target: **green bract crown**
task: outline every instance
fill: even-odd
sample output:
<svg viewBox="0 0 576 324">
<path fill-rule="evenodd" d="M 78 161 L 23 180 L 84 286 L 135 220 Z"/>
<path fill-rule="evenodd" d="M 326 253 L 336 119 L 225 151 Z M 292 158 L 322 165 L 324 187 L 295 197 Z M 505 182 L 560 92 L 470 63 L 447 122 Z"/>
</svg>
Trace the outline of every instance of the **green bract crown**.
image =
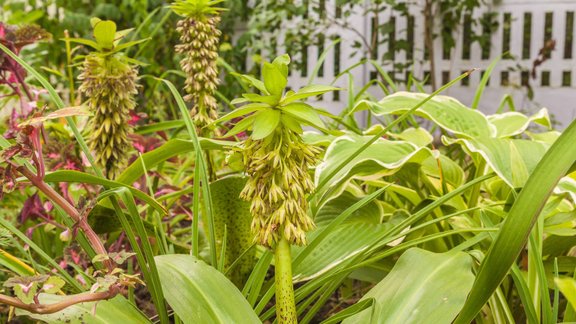
<svg viewBox="0 0 576 324">
<path fill-rule="evenodd" d="M 235 135 L 246 130 L 252 130 L 251 137 L 255 140 L 262 139 L 272 134 L 277 127 L 285 127 L 299 134 L 303 134 L 302 123 L 326 132 L 325 126 L 316 109 L 301 100 L 339 89 L 335 87 L 322 85 L 315 85 L 305 86 L 296 92 L 292 90 L 285 92 L 288 80 L 288 66 L 291 58 L 285 54 L 274 59 L 272 63 L 265 62 L 262 68 L 262 81 L 248 75 L 239 75 L 243 80 L 253 87 L 259 90 L 261 94 L 248 93 L 232 101 L 232 104 L 246 104 L 215 121 L 217 123 L 243 116 L 249 115 L 233 127 L 224 137 Z"/>
<path fill-rule="evenodd" d="M 200 17 L 212 15 L 215 15 L 222 11 L 227 10 L 220 7 L 216 7 L 217 4 L 224 2 L 224 0 L 177 0 L 170 5 L 170 8 L 177 14 L 184 17 Z"/>
<path fill-rule="evenodd" d="M 132 41 L 120 44 L 124 37 L 130 33 L 134 28 L 117 31 L 117 26 L 113 21 L 103 20 L 96 18 L 91 18 L 91 24 L 93 28 L 93 35 L 95 40 L 80 38 L 74 38 L 68 39 L 69 41 L 89 46 L 95 49 L 99 55 L 111 55 L 133 46 L 139 44 L 148 40 L 148 38 L 145 39 Z M 133 63 L 141 64 L 141 63 L 131 59 L 127 59 Z"/>
</svg>

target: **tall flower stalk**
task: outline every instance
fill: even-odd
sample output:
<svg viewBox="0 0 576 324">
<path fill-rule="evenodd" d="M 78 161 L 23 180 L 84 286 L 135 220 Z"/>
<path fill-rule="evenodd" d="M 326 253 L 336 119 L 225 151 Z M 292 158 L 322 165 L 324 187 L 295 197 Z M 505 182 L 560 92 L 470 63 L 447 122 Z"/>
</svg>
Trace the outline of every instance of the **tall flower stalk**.
<svg viewBox="0 0 576 324">
<path fill-rule="evenodd" d="M 177 30 L 180 34 L 180 44 L 176 45 L 175 50 L 184 56 L 180 64 L 186 75 L 184 99 L 192 103 L 191 115 L 197 126 L 202 127 L 210 124 L 218 118 L 218 104 L 215 97 L 216 89 L 219 83 L 217 65 L 219 40 L 221 33 L 217 26 L 220 21 L 219 13 L 224 9 L 215 6 L 224 0 L 176 0 L 171 7 L 174 12 L 183 17 L 177 24 Z"/>
<path fill-rule="evenodd" d="M 69 40 L 91 46 L 96 50 L 86 56 L 83 65 L 79 78 L 82 82 L 78 90 L 86 97 L 88 106 L 93 114 L 85 129 L 90 147 L 95 153 L 96 161 L 105 171 L 108 178 L 115 178 L 126 165 L 131 146 L 129 135 L 132 131 L 129 121 L 131 117 L 130 112 L 136 107 L 134 97 L 137 93 L 137 85 L 138 73 L 136 67 L 136 61 L 125 56 L 121 51 L 142 41 L 135 41 L 122 44 L 118 44 L 129 31 L 122 31 L 116 32 L 116 26 L 114 22 L 100 20 L 96 18 L 91 21 L 93 25 L 95 41 L 80 39 L 71 39 Z"/>
<path fill-rule="evenodd" d="M 304 142 L 301 136 L 303 132 L 302 125 L 308 125 L 324 130 L 324 125 L 317 112 L 313 107 L 300 100 L 337 89 L 332 87 L 315 85 L 302 88 L 297 92 L 291 91 L 285 92 L 290 59 L 286 54 L 277 58 L 271 63 L 265 62 L 262 69 L 263 82 L 249 76 L 243 76 L 244 80 L 259 90 L 262 94 L 246 94 L 243 98 L 235 99 L 233 103 L 248 103 L 218 120 L 219 122 L 242 116 L 248 115 L 227 133 L 228 137 L 247 130 L 252 134 L 240 147 L 238 152 L 242 157 L 249 180 L 241 193 L 242 198 L 250 202 L 253 217 L 252 228 L 258 243 L 275 250 L 275 274 L 277 319 L 279 323 L 297 323 L 297 317 L 292 280 L 292 265 L 290 251 L 290 244 L 301 245 L 306 244 L 306 233 L 314 228 L 314 223 L 308 212 L 307 196 L 314 187 L 309 169 L 316 164 L 320 150 Z"/>
</svg>

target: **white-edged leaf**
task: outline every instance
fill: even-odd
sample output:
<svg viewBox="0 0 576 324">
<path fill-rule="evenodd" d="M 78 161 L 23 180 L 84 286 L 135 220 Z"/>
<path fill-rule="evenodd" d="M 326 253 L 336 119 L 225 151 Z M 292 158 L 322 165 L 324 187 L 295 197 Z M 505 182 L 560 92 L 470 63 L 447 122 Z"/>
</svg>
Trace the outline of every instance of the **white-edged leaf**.
<svg viewBox="0 0 576 324">
<path fill-rule="evenodd" d="M 496 129 L 481 112 L 469 108 L 465 106 L 456 99 L 446 96 L 437 95 L 422 105 L 414 114 L 430 119 L 446 130 L 458 135 L 471 138 L 488 137 L 495 137 L 496 133 Z M 363 101 L 356 105 L 355 111 L 368 108 L 376 115 L 400 114 L 414 107 L 430 95 L 422 93 L 414 93 L 401 91 L 385 97 L 378 102 Z"/>
</svg>

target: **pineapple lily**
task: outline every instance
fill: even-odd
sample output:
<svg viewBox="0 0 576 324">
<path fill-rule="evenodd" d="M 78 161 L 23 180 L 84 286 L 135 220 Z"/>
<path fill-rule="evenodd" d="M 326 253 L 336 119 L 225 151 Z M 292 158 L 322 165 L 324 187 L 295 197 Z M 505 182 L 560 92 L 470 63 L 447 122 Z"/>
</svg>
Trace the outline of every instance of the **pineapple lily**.
<svg viewBox="0 0 576 324">
<path fill-rule="evenodd" d="M 301 101 L 305 98 L 322 94 L 337 89 L 332 87 L 315 85 L 302 88 L 297 92 L 291 91 L 285 92 L 287 83 L 289 55 L 278 56 L 272 63 L 265 62 L 262 71 L 263 82 L 247 75 L 240 77 L 260 91 L 261 95 L 250 93 L 232 102 L 246 104 L 216 121 L 219 122 L 242 116 L 248 115 L 225 135 L 232 136 L 246 130 L 252 130 L 251 135 L 239 149 L 249 178 L 241 194 L 242 198 L 251 202 L 251 212 L 253 216 L 252 229 L 259 244 L 275 249 L 276 281 L 276 298 L 279 323 L 293 323 L 297 322 L 292 283 L 290 249 L 290 244 L 302 245 L 306 244 L 306 232 L 314 228 L 314 222 L 308 214 L 308 203 L 306 197 L 314 188 L 309 169 L 315 165 L 320 151 L 316 148 L 305 143 L 301 136 L 303 132 L 302 124 L 315 127 L 324 130 L 324 125 L 317 112 L 312 106 Z"/>
<path fill-rule="evenodd" d="M 183 98 L 193 104 L 191 114 L 197 126 L 202 127 L 212 123 L 218 116 L 218 105 L 214 95 L 219 82 L 217 64 L 219 39 L 222 32 L 216 27 L 220 21 L 219 13 L 224 9 L 215 6 L 224 0 L 211 1 L 207 0 L 177 0 L 171 6 L 174 12 L 183 17 L 177 24 L 177 30 L 180 34 L 180 44 L 175 47 L 176 52 L 185 55 L 180 64 L 186 74 L 185 89 L 186 94 Z"/>
<path fill-rule="evenodd" d="M 111 21 L 105 21 L 95 18 L 91 20 L 93 26 L 95 41 L 83 39 L 70 39 L 72 41 L 93 47 L 95 50 L 85 57 L 81 73 L 78 78 L 82 81 L 79 91 L 87 98 L 87 104 L 93 115 L 86 127 L 90 147 L 96 154 L 96 162 L 105 169 L 108 178 L 115 178 L 126 164 L 131 145 L 128 137 L 132 130 L 128 122 L 131 118 L 130 113 L 135 107 L 134 95 L 137 94 L 137 78 L 136 61 L 126 57 L 121 51 L 145 40 L 129 42 L 119 45 L 120 41 L 130 30 L 116 32 L 116 24 Z"/>
</svg>

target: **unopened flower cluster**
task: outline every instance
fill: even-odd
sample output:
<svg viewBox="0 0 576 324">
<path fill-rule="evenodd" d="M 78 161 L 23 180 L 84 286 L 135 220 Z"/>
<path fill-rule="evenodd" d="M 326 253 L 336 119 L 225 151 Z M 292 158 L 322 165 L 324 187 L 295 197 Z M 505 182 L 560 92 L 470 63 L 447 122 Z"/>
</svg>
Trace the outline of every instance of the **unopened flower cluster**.
<svg viewBox="0 0 576 324">
<path fill-rule="evenodd" d="M 131 128 L 128 122 L 130 118 L 130 112 L 135 106 L 134 96 L 137 92 L 137 73 L 136 68 L 121 59 L 121 54 L 104 56 L 93 53 L 86 57 L 82 71 L 79 77 L 82 83 L 79 89 L 88 99 L 87 103 L 94 116 L 90 120 L 87 126 L 87 132 L 90 147 L 96 154 L 97 163 L 106 169 L 106 175 L 110 178 L 116 177 L 127 163 L 128 153 L 131 147 L 128 136 L 131 132 Z"/>
<path fill-rule="evenodd" d="M 313 190 L 313 182 L 311 176 L 308 172 L 309 168 L 315 165 L 319 152 L 317 148 L 304 143 L 299 134 L 284 127 L 278 127 L 273 134 L 261 140 L 247 139 L 242 150 L 244 162 L 249 178 L 248 182 L 241 194 L 242 198 L 251 202 L 251 211 L 254 217 L 252 224 L 252 228 L 258 242 L 264 246 L 273 247 L 282 235 L 292 244 L 302 245 L 306 244 L 306 232 L 314 228 L 314 222 L 307 213 L 308 205 L 306 195 Z"/>
<path fill-rule="evenodd" d="M 180 39 L 181 43 L 176 46 L 176 52 L 184 54 L 185 56 L 180 63 L 183 70 L 187 76 L 185 83 L 185 90 L 187 94 L 184 98 L 185 100 L 193 103 L 191 114 L 194 120 L 198 126 L 204 126 L 213 122 L 218 116 L 218 106 L 214 94 L 219 83 L 217 66 L 219 38 L 222 32 L 216 28 L 221 18 L 217 16 L 204 17 L 204 19 L 199 19 L 194 16 L 180 20 L 177 26 L 177 30 L 181 35 Z"/>
</svg>

